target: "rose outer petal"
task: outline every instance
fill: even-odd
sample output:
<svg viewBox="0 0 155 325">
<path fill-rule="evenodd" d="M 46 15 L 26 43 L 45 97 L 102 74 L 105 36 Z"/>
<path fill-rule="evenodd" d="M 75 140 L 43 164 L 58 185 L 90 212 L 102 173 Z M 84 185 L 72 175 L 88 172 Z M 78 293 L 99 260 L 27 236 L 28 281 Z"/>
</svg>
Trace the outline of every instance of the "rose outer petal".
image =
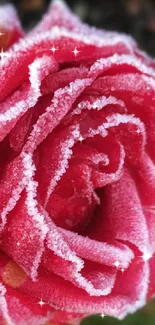
<svg viewBox="0 0 155 325">
<path fill-rule="evenodd" d="M 2 35 L 0 35 L 0 47 L 4 50 L 8 49 L 8 48 L 16 42 L 22 37 L 24 36 L 24 33 L 19 20 L 18 19 L 16 12 L 14 8 L 10 3 L 9 5 L 1 6 L 0 9 L 0 32 L 4 34 Z"/>
</svg>

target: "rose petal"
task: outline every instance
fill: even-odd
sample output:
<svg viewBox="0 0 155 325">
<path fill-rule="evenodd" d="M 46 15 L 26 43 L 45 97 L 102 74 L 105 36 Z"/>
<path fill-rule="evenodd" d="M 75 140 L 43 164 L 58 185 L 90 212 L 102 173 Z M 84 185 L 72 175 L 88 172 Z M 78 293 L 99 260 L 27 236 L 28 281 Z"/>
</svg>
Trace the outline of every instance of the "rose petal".
<svg viewBox="0 0 155 325">
<path fill-rule="evenodd" d="M 141 159 L 137 167 L 133 171 L 133 176 L 136 184 L 142 204 L 142 206 L 146 220 L 148 226 L 149 232 L 150 242 L 154 253 L 155 249 L 155 217 L 154 219 L 155 213 L 155 200 L 154 196 L 155 188 L 155 166 L 148 155 L 144 154 Z"/>
<path fill-rule="evenodd" d="M 95 233 L 97 234 L 97 238 L 115 238 L 125 242 L 129 242 L 135 245 L 143 252 L 150 251 L 150 247 L 148 229 L 145 217 L 142 208 L 135 184 L 132 178 L 127 170 L 125 170 L 120 180 L 106 187 L 102 203 L 102 207 L 101 211 L 100 216 L 97 223 Z"/>
<path fill-rule="evenodd" d="M 154 132 L 154 112 L 155 92 L 154 94 L 155 81 L 153 78 L 142 75 L 130 73 L 131 74 L 124 74 L 120 73 L 112 76 L 105 76 L 97 80 L 91 87 L 91 91 L 96 91 L 100 93 L 104 93 L 106 95 L 112 95 L 117 96 L 125 102 L 128 112 L 134 114 L 141 119 L 145 125 L 147 132 L 147 147 L 152 158 L 154 159 L 154 148 L 155 144 L 154 137 L 155 139 Z"/>
<path fill-rule="evenodd" d="M 92 81 L 92 79 L 78 79 L 73 82 L 70 83 L 70 85 L 56 91 L 53 98 L 51 106 L 47 108 L 45 113 L 40 116 L 37 122 L 34 126 L 33 130 L 30 135 L 29 139 L 24 148 L 25 151 L 33 152 L 37 147 L 60 122 L 68 112 L 71 108 L 73 104 L 76 99 L 81 93 Z"/>
<path fill-rule="evenodd" d="M 22 183 L 26 189 L 26 199 L 24 194 L 21 198 L 16 207 L 11 213 L 8 218 L 7 226 L 3 234 L 3 248 L 7 253 L 13 257 L 16 262 L 29 274 L 35 279 L 37 274 L 38 265 L 39 265 L 44 248 L 44 240 L 46 236 L 48 229 L 43 216 L 39 210 L 38 210 L 36 198 L 36 189 L 37 185 L 33 179 L 35 168 L 32 162 L 31 155 L 25 154 L 23 158 L 23 162 L 24 176 L 26 176 L 22 179 Z M 29 245 L 29 250 L 27 250 L 27 245 Z M 20 244 L 17 247 L 17 241 Z M 26 216 L 26 223 L 25 220 L 25 214 Z M 24 237 L 22 236 L 24 231 Z"/>
<path fill-rule="evenodd" d="M 79 34 L 87 36 L 87 40 L 90 39 L 100 39 L 100 42 L 107 37 L 111 42 L 111 43 L 116 40 L 118 44 L 119 43 L 123 42 L 126 46 L 126 48 L 131 49 L 135 45 L 133 40 L 129 37 L 125 37 L 122 35 L 118 35 L 117 33 L 111 32 L 106 32 L 102 30 L 97 30 L 96 28 L 92 28 L 87 25 L 82 23 L 70 10 L 66 5 L 64 2 L 55 0 L 55 2 L 54 0 L 49 8 L 48 12 L 44 17 L 42 21 L 34 30 L 35 33 L 49 30 L 52 26 L 62 27 L 66 29 L 66 31 L 72 31 Z"/>
<path fill-rule="evenodd" d="M 134 255 L 134 254 L 130 249 L 129 247 L 125 245 L 115 241 L 111 243 L 105 242 L 101 242 L 94 240 L 90 239 L 89 237 L 85 237 L 69 231 L 67 230 L 60 229 L 61 232 L 63 236 L 68 243 L 70 248 L 79 256 L 88 260 L 111 266 L 114 266 L 116 261 L 119 261 L 120 265 L 120 267 L 126 268 L 129 264 Z"/>
<path fill-rule="evenodd" d="M 25 295 L 15 290 L 8 287 L 5 288 L 5 287 L 1 285 L 0 288 L 2 290 L 2 294 L 0 297 L 0 309 L 4 318 L 8 323 L 10 325 L 17 325 L 15 324 L 24 325 L 41 325 L 45 322 L 51 319 L 51 314 L 52 309 L 50 307 L 46 307 L 45 310 L 39 306 L 39 301 L 37 302 L 34 300 L 30 299 Z"/>
<path fill-rule="evenodd" d="M 4 50 L 8 48 L 13 44 L 19 40 L 19 38 L 23 37 L 24 35 L 23 29 L 22 29 L 20 21 L 19 21 L 15 10 L 13 6 L 9 4 L 10 5 L 0 6 L 0 32 L 5 34 L 1 35 L 3 36 L 0 36 L 0 42 L 1 48 L 5 49 Z"/>
<path fill-rule="evenodd" d="M 52 58 L 46 56 L 43 57 L 35 60 L 29 67 L 30 73 L 30 78 L 29 76 L 30 83 L 26 83 L 21 90 L 17 90 L 13 95 L 2 103 L 1 103 L 0 126 L 0 139 L 1 141 L 14 126 L 19 119 L 27 110 L 35 105 L 39 97 L 41 96 L 40 87 L 42 81 L 48 72 L 55 71 L 57 67 L 54 62 Z M 46 67 L 46 70 L 42 69 L 44 68 Z"/>
<path fill-rule="evenodd" d="M 152 258 L 149 262 L 150 268 L 150 279 L 149 286 L 148 295 L 148 299 L 150 299 L 154 298 L 155 292 L 155 280 L 154 276 L 155 272 L 155 253 Z"/>
<path fill-rule="evenodd" d="M 62 310 L 70 312 L 75 312 L 94 314 L 103 312 L 107 315 L 112 315 L 117 317 L 121 319 L 129 312 L 134 312 L 136 308 L 142 307 L 145 303 L 148 284 L 148 280 L 149 274 L 148 269 L 148 265 L 143 263 L 133 264 L 132 269 L 132 274 L 137 275 L 133 277 L 131 282 L 129 271 L 126 275 L 124 274 L 123 286 L 124 290 L 122 295 L 117 293 L 111 294 L 105 297 L 91 297 L 83 290 L 74 286 L 68 282 L 57 276 L 53 274 L 47 272 L 45 277 L 45 270 L 40 270 L 40 275 L 38 283 L 31 282 L 28 278 L 24 283 L 21 288 L 22 291 L 26 291 L 29 295 L 37 298 L 41 294 L 48 303 L 53 306 Z M 125 283 L 129 283 L 126 289 L 125 291 Z M 133 292 L 133 286 L 137 289 Z"/>
</svg>

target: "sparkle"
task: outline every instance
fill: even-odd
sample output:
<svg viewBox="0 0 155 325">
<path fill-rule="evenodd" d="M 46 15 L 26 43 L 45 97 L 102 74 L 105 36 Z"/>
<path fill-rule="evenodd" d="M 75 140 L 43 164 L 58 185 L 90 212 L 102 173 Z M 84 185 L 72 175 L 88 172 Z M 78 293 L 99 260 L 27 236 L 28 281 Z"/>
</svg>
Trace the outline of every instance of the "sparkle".
<svg viewBox="0 0 155 325">
<path fill-rule="evenodd" d="M 116 267 L 117 269 L 120 265 L 119 260 L 118 262 L 117 260 L 114 264 Z"/>
<path fill-rule="evenodd" d="M 105 317 L 105 314 L 103 313 L 100 315 L 102 319 Z"/>
<path fill-rule="evenodd" d="M 80 51 L 78 51 L 76 47 L 75 47 L 73 51 L 71 52 L 74 53 L 75 57 L 76 57 L 78 53 L 80 53 Z"/>
<path fill-rule="evenodd" d="M 54 47 L 54 45 L 51 49 L 51 50 L 53 53 L 53 54 L 59 49 Z"/>
<path fill-rule="evenodd" d="M 142 256 L 142 259 L 145 261 L 143 262 L 147 262 L 150 258 L 151 260 L 152 254 L 151 252 L 150 252 L 145 251 Z"/>
<path fill-rule="evenodd" d="M 0 36 L 2 36 L 6 34 L 2 32 L 1 33 L 0 31 Z"/>
<path fill-rule="evenodd" d="M 1 61 L 0 62 L 1 63 L 3 64 L 5 60 L 5 57 L 9 56 L 8 55 L 8 53 L 4 52 L 2 47 L 0 54 Z"/>
<path fill-rule="evenodd" d="M 41 299 L 38 304 L 42 307 L 44 304 L 45 306 L 45 302 Z"/>
<path fill-rule="evenodd" d="M 94 109 L 98 107 L 97 103 L 94 103 L 93 106 Z"/>
<path fill-rule="evenodd" d="M 79 138 L 80 143 L 81 141 L 82 143 L 84 139 L 81 135 Z"/>
<path fill-rule="evenodd" d="M 122 273 L 126 270 L 123 268 L 120 269 Z"/>
<path fill-rule="evenodd" d="M 20 246 L 20 242 L 17 242 L 17 246 Z"/>
<path fill-rule="evenodd" d="M 73 91 L 72 87 L 70 87 L 69 92 L 72 93 Z"/>
<path fill-rule="evenodd" d="M 141 132 L 141 130 L 139 129 L 135 132 L 139 135 Z"/>
</svg>

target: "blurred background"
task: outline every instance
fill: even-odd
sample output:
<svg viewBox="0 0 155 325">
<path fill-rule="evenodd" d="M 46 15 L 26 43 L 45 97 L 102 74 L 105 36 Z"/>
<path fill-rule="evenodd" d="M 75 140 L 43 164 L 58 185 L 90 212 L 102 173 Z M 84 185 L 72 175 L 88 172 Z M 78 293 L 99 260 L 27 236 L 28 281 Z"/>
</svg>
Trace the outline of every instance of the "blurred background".
<svg viewBox="0 0 155 325">
<path fill-rule="evenodd" d="M 100 28 L 111 30 L 115 30 L 132 35 L 137 41 L 140 47 L 151 55 L 155 57 L 155 0 L 65 0 L 72 9 L 83 21 Z M 144 308 L 133 315 L 129 315 L 126 319 L 119 321 L 113 318 L 107 317 L 102 318 L 100 315 L 90 317 L 82 321 L 81 325 L 155 325 L 155 303 L 153 300 Z M 50 0 L 0 0 L 0 4 L 11 2 L 16 6 L 23 25 L 26 30 L 28 30 L 34 26 L 40 19 L 44 12 L 46 12 Z"/>
<path fill-rule="evenodd" d="M 81 17 L 81 19 L 90 24 L 98 27 L 107 29 L 112 30 L 116 30 L 130 34 L 136 39 L 142 48 L 148 52 L 153 56 L 155 56 L 155 0 L 65 0 L 68 4 L 77 15 Z M 25 28 L 30 28 L 39 20 L 41 16 L 46 10 L 50 0 L 10 0 L 10 2 L 14 3 L 17 8 L 22 21 Z M 8 0 L 0 0 L 0 3 L 4 3 L 9 2 Z"/>
</svg>

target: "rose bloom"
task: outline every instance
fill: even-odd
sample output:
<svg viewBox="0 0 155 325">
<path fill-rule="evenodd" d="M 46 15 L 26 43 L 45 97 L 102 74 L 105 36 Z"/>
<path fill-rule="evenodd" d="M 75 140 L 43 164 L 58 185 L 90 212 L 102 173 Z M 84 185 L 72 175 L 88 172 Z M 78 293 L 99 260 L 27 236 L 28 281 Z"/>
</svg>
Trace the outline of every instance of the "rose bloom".
<svg viewBox="0 0 155 325">
<path fill-rule="evenodd" d="M 155 293 L 155 126 L 155 62 L 140 50 L 130 37 L 112 32 L 101 31 L 81 23 L 62 2 L 55 1 L 41 22 L 25 36 L 13 8 L 9 5 L 0 8 L 1 53 L 0 72 L 0 218 L 0 325 L 24 325 L 79 324 L 83 317 L 93 314 L 111 315 L 121 319 L 144 305 Z"/>
</svg>

